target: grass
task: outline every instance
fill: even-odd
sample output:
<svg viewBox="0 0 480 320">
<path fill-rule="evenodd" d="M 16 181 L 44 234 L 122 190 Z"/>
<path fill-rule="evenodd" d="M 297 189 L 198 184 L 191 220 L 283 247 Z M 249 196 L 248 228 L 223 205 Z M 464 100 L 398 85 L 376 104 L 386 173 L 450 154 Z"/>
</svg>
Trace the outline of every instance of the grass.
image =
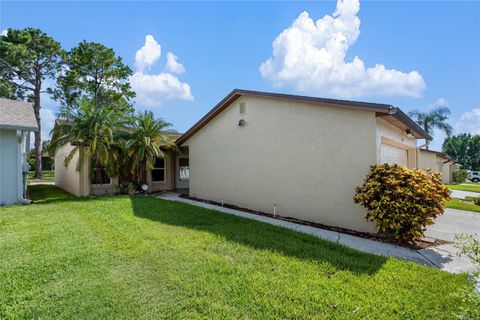
<svg viewBox="0 0 480 320">
<path fill-rule="evenodd" d="M 0 208 L 0 318 L 56 318 L 137 319 L 154 318 L 177 319 L 381 319 L 454 319 L 460 307 L 473 307 L 462 300 L 460 292 L 471 289 L 465 274 L 454 275 L 408 262 L 367 254 L 289 230 L 181 203 L 171 202 L 149 197 L 116 197 L 74 198 L 51 186 L 36 186 L 30 192 L 36 204 Z"/>
<path fill-rule="evenodd" d="M 472 202 L 464 202 L 463 200 L 456 198 L 452 198 L 451 200 L 446 203 L 446 207 L 449 208 L 476 212 L 480 212 L 480 206 L 476 205 Z"/>
<path fill-rule="evenodd" d="M 458 190 L 465 191 L 476 192 L 480 193 L 480 183 L 465 183 L 463 184 L 447 184 L 447 187 L 452 190 Z"/>
<path fill-rule="evenodd" d="M 34 174 L 34 171 L 29 171 L 28 174 L 28 179 L 29 181 L 42 182 L 53 182 L 55 179 L 55 172 L 53 171 L 49 171 L 45 170 L 43 171 L 42 172 L 42 179 L 35 179 L 33 178 Z"/>
<path fill-rule="evenodd" d="M 34 185 L 28 186 L 28 191 L 30 198 L 36 203 L 45 202 L 45 201 L 62 199 L 73 198 L 73 195 L 57 187 L 49 185 L 43 185 Z"/>
</svg>

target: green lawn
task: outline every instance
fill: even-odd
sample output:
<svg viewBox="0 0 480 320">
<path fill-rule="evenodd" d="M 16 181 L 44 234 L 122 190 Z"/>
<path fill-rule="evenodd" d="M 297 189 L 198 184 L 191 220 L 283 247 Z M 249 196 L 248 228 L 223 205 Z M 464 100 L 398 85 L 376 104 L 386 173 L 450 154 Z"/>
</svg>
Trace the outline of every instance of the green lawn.
<svg viewBox="0 0 480 320">
<path fill-rule="evenodd" d="M 29 181 L 44 182 L 53 182 L 55 179 L 55 172 L 53 171 L 49 171 L 46 170 L 42 171 L 42 179 L 33 179 L 34 173 L 34 171 L 29 171 L 28 174 L 28 179 Z"/>
<path fill-rule="evenodd" d="M 471 202 L 465 202 L 460 199 L 456 198 L 452 198 L 451 200 L 446 203 L 446 207 L 449 208 L 476 212 L 480 212 L 480 206 L 476 205 Z"/>
<path fill-rule="evenodd" d="M 29 196 L 35 203 L 39 203 L 53 200 L 70 198 L 74 198 L 73 195 L 57 187 L 48 185 L 33 185 L 28 187 L 28 192 Z"/>
<path fill-rule="evenodd" d="M 454 190 L 458 190 L 474 192 L 479 192 L 480 194 L 480 183 L 465 183 L 461 184 L 448 184 L 446 185 L 449 189 Z"/>
<path fill-rule="evenodd" d="M 71 318 L 122 319 L 160 318 L 171 319 L 417 319 L 454 319 L 460 307 L 473 307 L 462 300 L 460 293 L 470 287 L 466 275 L 454 275 L 408 262 L 366 254 L 293 231 L 185 204 L 165 201 L 149 197 L 102 197 L 78 199 L 57 191 L 52 187 L 39 186 L 30 192 L 36 203 L 30 206 L 0 207 L 0 318 L 19 318 L 67 319 Z"/>
</svg>

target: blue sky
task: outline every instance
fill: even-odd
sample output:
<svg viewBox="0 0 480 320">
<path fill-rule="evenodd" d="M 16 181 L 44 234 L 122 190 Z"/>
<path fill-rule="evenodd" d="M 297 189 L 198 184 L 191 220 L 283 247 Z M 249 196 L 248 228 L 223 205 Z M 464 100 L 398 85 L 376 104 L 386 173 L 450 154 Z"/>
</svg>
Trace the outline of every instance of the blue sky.
<svg viewBox="0 0 480 320">
<path fill-rule="evenodd" d="M 56 39 L 68 50 L 82 40 L 99 42 L 113 49 L 135 72 L 134 81 L 138 96 L 134 106 L 139 110 L 148 109 L 173 124 L 176 130 L 185 131 L 234 88 L 239 88 L 388 103 L 407 111 L 417 108 L 427 110 L 436 105 L 447 105 L 452 111 L 450 122 L 457 132 L 480 133 L 480 2 L 440 2 L 424 1 L 392 2 L 364 1 L 358 6 L 355 0 L 349 0 L 344 3 L 328 2 L 40 2 L 1 2 L 1 30 L 11 28 L 38 27 Z M 56 102 L 45 100 L 44 123 L 49 128 L 57 108 Z M 433 148 L 440 149 L 443 136 L 437 133 Z M 172 59 L 167 66 L 168 51 L 178 58 Z M 146 45 L 146 35 L 151 35 L 150 42 Z M 143 47 L 141 54 L 135 54 Z"/>
</svg>

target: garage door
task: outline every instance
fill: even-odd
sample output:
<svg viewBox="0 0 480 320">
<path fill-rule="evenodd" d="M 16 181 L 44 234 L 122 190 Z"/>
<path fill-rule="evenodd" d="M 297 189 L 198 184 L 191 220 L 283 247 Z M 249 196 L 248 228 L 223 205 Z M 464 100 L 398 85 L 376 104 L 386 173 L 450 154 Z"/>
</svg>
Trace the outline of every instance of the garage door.
<svg viewBox="0 0 480 320">
<path fill-rule="evenodd" d="M 401 165 L 406 167 L 407 165 L 407 150 L 401 148 L 386 144 L 382 143 L 381 146 L 380 159 L 380 163 L 396 164 Z"/>
</svg>

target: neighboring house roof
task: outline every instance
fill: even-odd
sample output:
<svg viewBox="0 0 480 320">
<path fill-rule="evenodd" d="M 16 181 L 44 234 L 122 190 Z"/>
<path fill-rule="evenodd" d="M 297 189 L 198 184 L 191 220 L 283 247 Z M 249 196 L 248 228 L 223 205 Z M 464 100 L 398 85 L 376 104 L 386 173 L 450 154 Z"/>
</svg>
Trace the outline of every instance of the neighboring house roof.
<svg viewBox="0 0 480 320">
<path fill-rule="evenodd" d="M 361 110 L 374 112 L 378 115 L 390 118 L 396 124 L 406 128 L 416 135 L 417 138 L 423 138 L 427 140 L 432 140 L 432 137 L 410 118 L 398 108 L 393 107 L 392 105 L 343 100 L 330 99 L 306 96 L 255 91 L 239 89 L 234 89 L 212 109 L 176 141 L 179 146 L 186 141 L 231 104 L 241 96 L 247 96 L 268 98 L 285 101 L 301 102 L 318 106 L 322 106 L 335 107 L 356 110 Z"/>
<path fill-rule="evenodd" d="M 69 120 L 57 118 L 55 121 L 55 125 L 71 125 L 73 122 Z"/>
<path fill-rule="evenodd" d="M 0 128 L 14 129 L 19 130 L 38 131 L 38 125 L 35 116 L 32 104 L 27 102 L 0 98 Z"/>
<path fill-rule="evenodd" d="M 426 149 L 420 149 L 421 152 L 429 153 L 434 154 L 440 157 L 450 161 L 455 162 L 451 157 L 446 154 L 442 152 Z"/>
</svg>

